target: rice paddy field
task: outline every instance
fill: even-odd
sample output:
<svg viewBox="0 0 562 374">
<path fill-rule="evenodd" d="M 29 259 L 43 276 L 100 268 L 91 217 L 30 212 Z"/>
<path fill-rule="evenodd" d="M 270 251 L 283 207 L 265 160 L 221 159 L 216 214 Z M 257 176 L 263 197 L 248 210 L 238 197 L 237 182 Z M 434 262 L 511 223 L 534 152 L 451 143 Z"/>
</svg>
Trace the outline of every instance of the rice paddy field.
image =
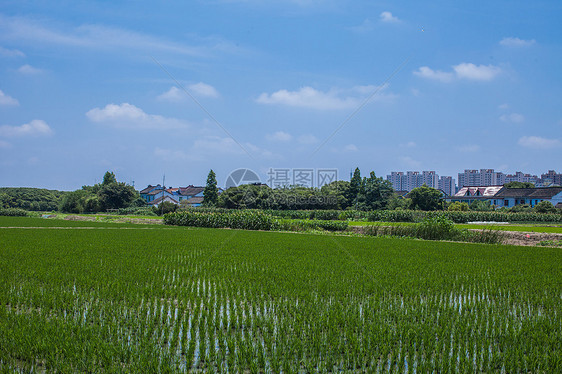
<svg viewBox="0 0 562 374">
<path fill-rule="evenodd" d="M 468 372 L 562 372 L 562 249 L 421 241 L 401 239 L 175 227 L 0 217 L 0 372 L 195 372 L 248 373 L 362 372 L 385 373 Z"/>
</svg>

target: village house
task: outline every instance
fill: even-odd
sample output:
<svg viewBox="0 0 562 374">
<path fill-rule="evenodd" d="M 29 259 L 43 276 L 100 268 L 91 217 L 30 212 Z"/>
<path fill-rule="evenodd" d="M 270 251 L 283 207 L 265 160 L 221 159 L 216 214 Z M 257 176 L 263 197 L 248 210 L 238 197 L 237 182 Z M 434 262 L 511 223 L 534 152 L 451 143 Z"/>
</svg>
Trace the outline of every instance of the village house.
<svg viewBox="0 0 562 374">
<path fill-rule="evenodd" d="M 528 205 L 532 207 L 543 201 L 549 201 L 553 206 L 562 207 L 562 187 L 534 188 L 508 188 L 501 186 L 476 186 L 474 187 L 463 187 L 453 196 L 446 199 L 449 202 L 465 202 L 469 204 L 475 201 L 488 201 L 497 207 L 503 207 L 510 208 L 519 205 Z"/>
<path fill-rule="evenodd" d="M 145 200 L 149 206 L 157 206 L 162 202 L 167 201 L 176 204 L 185 204 L 192 207 L 200 207 L 203 201 L 203 192 L 205 187 L 190 185 L 186 187 L 171 188 L 173 187 L 166 188 L 158 184 L 155 186 L 150 185 L 140 191 L 141 198 Z"/>
</svg>

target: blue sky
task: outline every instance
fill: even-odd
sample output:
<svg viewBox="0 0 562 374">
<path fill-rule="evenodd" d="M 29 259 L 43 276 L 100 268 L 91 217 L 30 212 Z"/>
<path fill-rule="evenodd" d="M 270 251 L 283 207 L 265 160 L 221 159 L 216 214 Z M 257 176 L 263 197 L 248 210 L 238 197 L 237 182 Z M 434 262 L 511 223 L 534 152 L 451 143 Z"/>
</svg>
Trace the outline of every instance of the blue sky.
<svg viewBox="0 0 562 374">
<path fill-rule="evenodd" d="M 116 1 L 7 1 L 0 3 L 0 185 L 41 187 L 68 190 L 99 182 L 107 169 L 115 172 L 118 179 L 140 187 L 161 182 L 165 173 L 167 185 L 204 184 L 209 170 L 214 169 L 221 186 L 234 168 L 251 168 L 266 180 L 269 168 L 336 168 L 344 180 L 357 165 L 365 175 L 372 170 L 380 177 L 394 170 L 434 170 L 443 175 L 454 175 L 466 168 L 492 168 L 510 173 L 520 170 L 539 174 L 553 168 L 562 173 L 562 3 L 555 1 L 388 1 L 314 0 Z"/>
</svg>

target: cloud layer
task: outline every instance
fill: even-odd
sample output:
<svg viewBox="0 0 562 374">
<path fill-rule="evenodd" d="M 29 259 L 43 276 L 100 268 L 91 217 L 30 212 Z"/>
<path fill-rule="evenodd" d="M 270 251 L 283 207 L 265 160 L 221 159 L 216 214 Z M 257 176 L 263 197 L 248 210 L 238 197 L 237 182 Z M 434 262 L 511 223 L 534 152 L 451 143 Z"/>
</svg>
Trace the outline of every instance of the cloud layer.
<svg viewBox="0 0 562 374">
<path fill-rule="evenodd" d="M 508 47 L 528 47 L 533 45 L 537 42 L 533 39 L 528 40 L 524 40 L 516 37 L 507 37 L 502 39 L 499 43 L 500 45 Z"/>
<path fill-rule="evenodd" d="M 367 85 L 369 86 L 357 86 L 350 89 L 332 89 L 325 92 L 306 86 L 295 91 L 291 91 L 284 89 L 277 91 L 271 94 L 263 93 L 258 97 L 256 101 L 261 104 L 273 104 L 321 110 L 336 110 L 357 108 L 369 94 L 373 93 L 377 90 L 381 90 L 386 87 L 379 88 L 375 86 Z M 388 94 L 383 97 L 391 98 L 394 96 Z M 381 98 L 382 94 L 376 97 Z"/>
<path fill-rule="evenodd" d="M 472 63 L 460 63 L 460 64 L 452 66 L 453 72 L 446 72 L 438 70 L 434 70 L 426 66 L 422 66 L 418 70 L 414 71 L 414 75 L 427 79 L 439 81 L 447 83 L 451 82 L 456 79 L 472 80 L 473 81 L 490 81 L 497 77 L 502 71 L 499 67 L 492 65 L 476 65 Z"/>
<path fill-rule="evenodd" d="M 391 12 L 387 11 L 383 11 L 380 15 L 380 18 L 382 22 L 390 23 L 394 23 L 399 22 L 399 19 L 397 17 L 393 16 Z"/>
<path fill-rule="evenodd" d="M 19 105 L 19 104 L 18 100 L 6 94 L 1 90 L 0 91 L 0 106 L 15 106 Z"/>
<path fill-rule="evenodd" d="M 33 120 L 26 124 L 19 126 L 10 126 L 6 125 L 0 126 L 0 136 L 5 137 L 12 137 L 35 136 L 42 136 L 51 135 L 53 132 L 49 125 L 45 121 L 41 120 Z"/>
<path fill-rule="evenodd" d="M 557 139 L 550 139 L 542 137 L 536 136 L 524 136 L 519 139 L 518 144 L 524 147 L 535 149 L 550 149 L 559 147 L 562 143 Z"/>
<path fill-rule="evenodd" d="M 115 127 L 122 128 L 151 129 L 173 129 L 186 128 L 189 126 L 186 122 L 173 118 L 169 118 L 159 115 L 147 114 L 140 108 L 128 103 L 120 104 L 109 104 L 102 108 L 93 108 L 85 114 L 92 122 L 108 124 Z"/>
<path fill-rule="evenodd" d="M 212 86 L 202 82 L 197 83 L 189 85 L 185 88 L 189 93 L 197 97 L 217 98 L 219 95 L 218 91 Z M 157 97 L 159 100 L 173 102 L 179 102 L 184 100 L 189 99 L 189 95 L 179 88 L 173 85 L 169 90 L 163 93 Z"/>
</svg>

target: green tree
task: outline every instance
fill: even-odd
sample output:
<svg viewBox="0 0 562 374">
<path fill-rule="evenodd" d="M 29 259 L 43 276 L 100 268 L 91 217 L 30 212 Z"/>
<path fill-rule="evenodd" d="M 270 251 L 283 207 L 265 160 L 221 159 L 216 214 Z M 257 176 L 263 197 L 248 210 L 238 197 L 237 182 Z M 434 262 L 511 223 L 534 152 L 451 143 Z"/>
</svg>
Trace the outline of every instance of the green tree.
<svg viewBox="0 0 562 374">
<path fill-rule="evenodd" d="M 350 181 L 350 186 L 349 186 L 347 199 L 350 205 L 355 207 L 358 203 L 358 196 L 362 191 L 363 181 L 360 173 L 360 169 L 357 167 L 354 171 L 353 175 Z"/>
<path fill-rule="evenodd" d="M 86 199 L 91 196 L 86 190 L 80 190 L 70 192 L 65 194 L 61 202 L 59 209 L 60 211 L 68 213 L 82 213 L 85 211 L 85 207 Z"/>
<path fill-rule="evenodd" d="M 344 209 L 350 206 L 351 202 L 347 200 L 349 195 L 350 182 L 346 181 L 334 181 L 330 183 L 322 186 L 320 190 L 321 194 L 325 200 L 330 202 L 334 201 L 335 204 L 334 209 Z"/>
<path fill-rule="evenodd" d="M 429 187 L 424 184 L 423 186 L 416 188 L 412 189 L 408 195 L 411 200 L 412 208 L 418 210 L 430 211 L 439 210 L 443 209 L 443 205 L 442 194 L 439 190 Z"/>
<path fill-rule="evenodd" d="M 138 198 L 139 194 L 133 187 L 121 182 L 106 184 L 102 186 L 97 194 L 103 210 L 124 208 L 129 206 Z"/>
<path fill-rule="evenodd" d="M 534 210 L 539 213 L 555 213 L 558 211 L 557 210 L 551 202 L 547 201 L 540 201 L 534 208 Z"/>
<path fill-rule="evenodd" d="M 179 206 L 169 201 L 165 201 L 160 203 L 157 207 L 152 208 L 153 212 L 160 216 L 161 216 L 167 213 L 174 212 L 175 212 Z"/>
<path fill-rule="evenodd" d="M 107 171 L 104 175 L 102 185 L 105 186 L 117 183 L 116 177 L 114 173 L 112 172 Z"/>
<path fill-rule="evenodd" d="M 535 186 L 533 183 L 529 182 L 521 182 L 514 181 L 504 184 L 504 187 L 509 188 L 534 188 Z"/>
<path fill-rule="evenodd" d="M 475 211 L 493 211 L 494 207 L 489 200 L 484 201 L 482 200 L 474 200 L 469 206 L 470 210 Z"/>
<path fill-rule="evenodd" d="M 448 210 L 451 211 L 468 211 L 469 209 L 469 205 L 465 202 L 461 202 L 457 201 L 452 203 L 448 206 Z"/>
<path fill-rule="evenodd" d="M 357 208 L 364 210 L 379 210 L 386 209 L 393 195 L 393 189 L 390 182 L 377 177 L 372 170 L 368 178 L 363 178 L 362 187 L 359 193 L 360 198 L 358 198 L 362 205 Z"/>
<path fill-rule="evenodd" d="M 218 202 L 218 192 L 216 176 L 213 170 L 211 169 L 208 175 L 207 179 L 206 186 L 203 192 L 203 206 L 216 206 Z"/>
</svg>

